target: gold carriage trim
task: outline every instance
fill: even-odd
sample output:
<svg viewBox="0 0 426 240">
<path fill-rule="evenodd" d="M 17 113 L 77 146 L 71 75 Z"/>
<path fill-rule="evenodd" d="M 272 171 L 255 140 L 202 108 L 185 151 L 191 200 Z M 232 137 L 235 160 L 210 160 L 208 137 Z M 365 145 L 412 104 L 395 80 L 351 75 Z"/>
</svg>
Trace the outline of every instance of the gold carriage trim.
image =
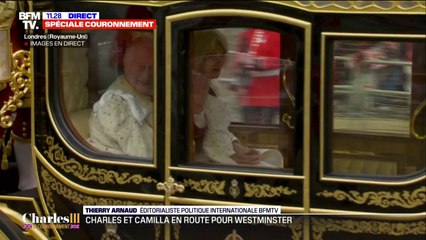
<svg viewBox="0 0 426 240">
<path fill-rule="evenodd" d="M 188 2 L 190 0 L 172 0 L 174 1 L 166 0 L 148 0 L 142 1 L 126 0 L 128 1 L 118 0 L 114 1 L 110 0 L 98 0 L 95 2 L 104 2 L 112 4 L 121 4 L 136 5 L 147 6 L 162 7 L 170 5 L 172 5 L 184 2 Z"/>
<path fill-rule="evenodd" d="M 418 133 L 414 126 L 416 121 L 416 120 L 420 114 L 420 113 L 424 108 L 426 111 L 426 99 L 425 99 L 417 106 L 411 119 L 410 120 L 410 127 L 411 133 L 416 139 L 421 140 L 425 140 L 426 138 L 426 134 L 425 132 L 422 136 L 421 133 Z"/>
<path fill-rule="evenodd" d="M 136 184 L 147 183 L 157 183 L 157 180 L 150 177 L 145 177 L 140 174 L 131 174 L 127 172 L 121 172 L 121 173 L 114 171 L 100 168 L 92 167 L 86 164 L 82 164 L 73 158 L 68 158 L 65 154 L 63 149 L 55 141 L 53 136 L 46 136 L 46 142 L 48 149 L 44 151 L 51 163 L 52 163 L 59 167 L 67 173 L 71 173 L 75 176 L 84 181 L 95 181 L 101 184 L 123 184 L 132 183 Z"/>
<path fill-rule="evenodd" d="M 361 234 L 386 235 L 396 236 L 413 235 L 424 235 L 426 227 L 425 221 L 411 222 L 409 223 L 399 222 L 369 221 L 344 220 L 340 220 L 319 218 L 312 218 L 312 231 L 314 240 L 322 240 L 324 232 L 345 232 Z"/>
<path fill-rule="evenodd" d="M 282 195 L 288 195 L 297 194 L 297 191 L 288 187 L 279 186 L 277 187 L 273 187 L 269 185 L 265 184 L 260 184 L 262 185 L 256 184 L 252 184 L 244 183 L 245 192 L 244 196 L 247 197 L 268 198 L 274 197 L 278 197 Z"/>
<path fill-rule="evenodd" d="M 191 179 L 186 179 L 182 182 L 185 187 L 189 187 L 192 190 L 194 190 L 198 192 L 211 194 L 220 195 L 225 195 L 225 190 L 224 192 L 225 185 L 225 181 L 216 181 L 218 180 L 213 181 L 209 181 L 204 179 L 200 181 L 195 181 Z"/>
<path fill-rule="evenodd" d="M 265 224 L 263 225 L 268 226 L 279 227 L 288 228 L 292 231 L 292 235 L 291 240 L 301 240 L 303 235 L 302 229 L 303 231 L 303 225 L 305 217 L 304 216 L 300 216 L 298 217 L 293 217 L 293 222 L 290 224 Z"/>
<path fill-rule="evenodd" d="M 423 186 L 411 192 L 404 190 L 402 193 L 398 192 L 388 192 L 384 191 L 376 192 L 366 192 L 362 193 L 354 191 L 345 192 L 341 190 L 337 190 L 333 192 L 325 191 L 317 193 L 316 195 L 322 197 L 330 198 L 334 198 L 339 201 L 349 201 L 358 204 L 364 204 L 378 206 L 383 208 L 394 207 L 396 206 L 406 208 L 413 208 L 424 205 L 426 201 L 426 187 Z"/>
<path fill-rule="evenodd" d="M 66 186 L 62 183 L 53 177 L 48 171 L 41 167 L 41 171 L 40 175 L 43 181 L 41 185 L 46 205 L 50 213 L 56 212 L 56 208 L 53 197 L 54 192 L 59 195 L 67 199 L 76 204 L 81 205 L 145 205 L 162 205 L 158 204 L 149 202 L 140 202 L 128 200 L 123 200 L 111 198 L 97 197 L 90 196 L 79 192 L 72 189 Z M 156 240 L 160 239 L 161 232 L 161 228 L 158 224 L 154 224 L 155 232 L 155 238 Z M 62 234 L 62 230 L 57 230 Z"/>
<path fill-rule="evenodd" d="M 426 6 L 425 1 L 266 1 L 269 2 L 289 6 L 301 9 L 312 12 L 352 13 L 384 13 L 388 14 L 392 13 L 403 14 L 425 14 Z"/>
<path fill-rule="evenodd" d="M 291 240 L 298 240 L 302 239 L 303 232 L 302 234 L 303 227 L 303 223 L 304 217 L 299 217 L 294 220 L 292 224 L 286 224 L 291 230 L 293 234 Z"/>
<path fill-rule="evenodd" d="M 23 98 L 30 93 L 31 83 L 31 52 L 24 50 L 19 50 L 13 54 L 12 58 L 13 64 L 12 79 L 9 84 L 12 91 L 14 95 L 9 97 L 9 101 L 5 102 L 0 111 L 0 126 L 4 128 L 8 128 L 12 126 L 13 122 L 12 118 L 11 113 L 24 106 Z"/>
<path fill-rule="evenodd" d="M 62 183 L 53 177 L 48 171 L 41 167 L 41 178 L 43 179 L 42 184 L 42 188 L 46 202 L 48 208 L 50 212 L 56 212 L 55 207 L 53 196 L 54 192 L 59 195 L 67 199 L 76 204 L 81 205 L 161 205 L 157 204 L 145 202 L 140 202 L 128 200 L 123 200 L 111 198 L 103 197 L 96 197 L 87 195 L 74 190 L 66 186 Z"/>
<path fill-rule="evenodd" d="M 163 191 L 167 194 L 165 195 L 173 195 L 177 192 L 179 193 L 183 193 L 185 189 L 185 186 L 175 181 L 176 180 L 172 177 L 168 177 L 168 179 L 164 182 L 157 183 L 157 187 L 156 185 L 158 191 Z"/>
</svg>

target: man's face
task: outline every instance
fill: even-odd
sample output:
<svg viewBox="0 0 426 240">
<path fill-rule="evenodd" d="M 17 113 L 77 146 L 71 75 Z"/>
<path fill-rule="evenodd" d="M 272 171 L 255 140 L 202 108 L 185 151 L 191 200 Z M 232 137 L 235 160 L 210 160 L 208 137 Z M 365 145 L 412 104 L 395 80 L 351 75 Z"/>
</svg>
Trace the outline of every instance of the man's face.
<svg viewBox="0 0 426 240">
<path fill-rule="evenodd" d="M 124 62 L 124 73 L 126 78 L 129 83 L 138 93 L 150 96 L 154 95 L 153 94 L 153 78 L 154 80 L 153 71 L 153 52 L 152 43 L 147 42 L 142 45 L 132 48 L 128 49 L 130 56 L 127 56 Z"/>
</svg>

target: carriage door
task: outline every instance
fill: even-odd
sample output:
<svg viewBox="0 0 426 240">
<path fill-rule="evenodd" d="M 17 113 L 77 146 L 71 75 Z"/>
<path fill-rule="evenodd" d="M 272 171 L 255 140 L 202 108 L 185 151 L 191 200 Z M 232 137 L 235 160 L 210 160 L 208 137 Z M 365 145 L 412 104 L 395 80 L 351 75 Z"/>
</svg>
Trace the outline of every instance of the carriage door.
<svg viewBox="0 0 426 240">
<path fill-rule="evenodd" d="M 414 230 L 424 224 L 425 139 L 424 134 L 425 77 L 424 34 L 415 34 L 415 29 L 411 29 L 412 34 L 400 34 L 390 26 L 386 31 L 393 31 L 393 34 L 349 32 L 321 32 L 321 41 L 322 71 L 320 93 L 319 150 L 312 153 L 313 160 L 311 194 L 311 212 L 331 213 L 340 212 L 348 214 L 352 218 L 331 218 L 323 216 L 311 218 L 314 239 L 335 239 L 337 232 L 345 232 L 352 237 L 356 233 L 370 234 L 368 239 L 375 239 L 386 235 L 389 240 L 403 235 L 410 239 L 417 239 L 422 233 Z M 353 21 L 354 29 L 363 23 L 359 16 L 351 16 L 351 20 L 342 17 L 342 21 Z M 377 26 L 365 24 L 363 28 L 367 31 L 378 31 Z M 366 219 L 359 216 L 374 212 L 374 218 Z M 379 22 L 376 16 L 370 16 L 364 21 Z M 380 227 L 374 232 L 371 227 L 375 224 Z M 414 16 L 407 16 L 412 21 L 416 21 Z"/>
<path fill-rule="evenodd" d="M 281 206 L 283 212 L 306 212 L 303 199 L 306 195 L 304 188 L 307 182 L 309 149 L 307 145 L 308 123 L 302 119 L 309 118 L 309 96 L 306 91 L 309 87 L 310 24 L 290 17 L 256 11 L 219 9 L 172 14 L 166 17 L 166 157 L 166 178 L 180 186 L 166 194 L 166 202 L 173 204 L 232 204 L 268 204 Z M 218 231 L 218 225 L 206 224 L 193 229 L 188 225 L 180 226 L 178 236 L 182 239 L 193 239 L 204 235 L 205 228 L 211 228 L 212 239 L 223 239 L 235 229 L 230 225 L 222 224 L 223 231 Z M 289 235 L 301 235 L 302 220 L 297 225 L 260 230 L 248 224 L 242 235 L 258 238 L 267 231 L 282 231 Z"/>
<path fill-rule="evenodd" d="M 133 39 L 145 39 L 143 44 L 137 45 L 140 53 L 141 49 L 145 50 L 147 60 L 143 72 L 145 76 L 156 69 L 156 50 L 157 30 L 138 30 L 94 29 L 90 30 L 48 30 L 49 36 L 67 36 L 81 38 L 85 46 L 77 47 L 55 45 L 46 48 L 34 47 L 35 74 L 33 95 L 34 143 L 34 150 L 41 197 L 46 215 L 51 214 L 66 215 L 72 212 L 82 213 L 82 205 L 162 205 L 164 201 L 163 192 L 157 190 L 157 183 L 163 182 L 159 172 L 162 155 L 157 153 L 157 142 L 161 142 L 161 125 L 153 124 L 157 118 L 158 95 L 156 82 L 157 74 L 153 73 L 153 93 L 149 97 L 130 86 L 124 69 L 135 69 L 131 63 L 140 63 L 141 59 L 128 48 L 135 49 Z M 101 239 L 102 235 L 111 237 L 117 232 L 135 236 L 142 231 L 150 239 L 162 239 L 162 226 L 156 224 L 136 225 L 127 225 L 114 221 L 106 224 L 90 219 L 90 225 L 82 231 L 53 231 L 57 239 Z M 118 4 L 83 2 L 64 3 L 56 1 L 51 7 L 57 12 L 81 11 L 90 12 L 97 12 L 105 19 L 133 19 L 152 18 L 153 9 L 142 6 L 130 6 L 126 4 Z M 124 64 L 124 55 L 133 60 Z M 142 103 L 146 112 L 138 111 Z"/>
</svg>

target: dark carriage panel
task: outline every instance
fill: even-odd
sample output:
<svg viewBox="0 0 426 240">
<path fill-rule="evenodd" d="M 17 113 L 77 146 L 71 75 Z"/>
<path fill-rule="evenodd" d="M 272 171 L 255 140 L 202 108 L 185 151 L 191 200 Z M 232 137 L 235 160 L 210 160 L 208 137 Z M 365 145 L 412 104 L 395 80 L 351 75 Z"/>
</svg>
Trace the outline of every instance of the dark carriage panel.
<svg viewBox="0 0 426 240">
<path fill-rule="evenodd" d="M 24 154 L 17 146 L 26 140 L 32 152 L 37 188 L 29 192 L 12 193 L 9 187 L 0 190 L 10 195 L 0 196 L 1 222 L 0 238 L 11 235 L 31 235 L 29 221 L 21 216 L 70 216 L 72 229 L 58 229 L 36 232 L 49 239 L 150 239 L 159 240 L 222 239 L 226 240 L 285 239 L 299 240 L 358 239 L 423 239 L 425 235 L 425 204 L 426 112 L 425 1 L 203 1 L 80 1 L 0 1 L 0 39 L 21 38 L 23 33 L 10 32 L 10 6 L 15 5 L 15 20 L 22 23 L 19 12 L 99 12 L 101 19 L 152 19 L 157 22 L 155 30 L 49 30 L 35 29 L 24 34 L 75 34 L 85 39 L 84 47 L 31 47 L 31 51 L 11 52 L 17 46 L 0 41 L 0 70 L 0 121 L 2 169 L 8 164 L 7 160 Z M 142 223 L 126 223 L 113 212 L 97 215 L 97 210 L 83 212 L 83 207 L 130 206 L 152 206 L 160 212 L 164 205 L 188 210 L 197 207 L 255 207 L 281 210 L 281 216 L 292 216 L 292 224 L 227 222 L 226 212 L 216 223 L 201 223 L 203 215 L 193 212 L 191 222 L 165 223 L 161 212 Z M 138 91 L 125 74 L 124 60 L 128 47 L 143 41 L 143 48 L 134 48 L 132 62 L 137 71 L 152 83 L 152 91 Z M 104 138 L 96 136 L 100 120 L 109 124 L 124 113 L 128 121 Z M 8 172 L 1 171 L 2 187 L 16 181 L 18 173 L 13 158 Z M 130 106 L 103 108 L 108 100 L 117 96 Z M 10 67 L 14 70 L 10 80 L 3 81 Z M 138 135 L 131 143 L 125 139 Z"/>
</svg>

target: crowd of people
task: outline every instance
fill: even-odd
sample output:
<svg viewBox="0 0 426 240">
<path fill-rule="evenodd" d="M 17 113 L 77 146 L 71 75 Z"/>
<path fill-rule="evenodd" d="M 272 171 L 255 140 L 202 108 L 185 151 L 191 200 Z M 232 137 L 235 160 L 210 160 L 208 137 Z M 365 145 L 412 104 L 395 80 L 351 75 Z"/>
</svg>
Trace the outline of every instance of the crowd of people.
<svg viewBox="0 0 426 240">
<path fill-rule="evenodd" d="M 384 90 L 401 91 L 410 91 L 410 74 L 409 67 L 411 66 L 403 63 L 412 61 L 412 43 L 399 42 L 395 41 L 336 41 L 334 47 L 334 84 L 343 85 L 352 84 L 355 76 L 355 72 L 360 71 L 373 74 L 374 76 L 368 87 Z"/>
</svg>

